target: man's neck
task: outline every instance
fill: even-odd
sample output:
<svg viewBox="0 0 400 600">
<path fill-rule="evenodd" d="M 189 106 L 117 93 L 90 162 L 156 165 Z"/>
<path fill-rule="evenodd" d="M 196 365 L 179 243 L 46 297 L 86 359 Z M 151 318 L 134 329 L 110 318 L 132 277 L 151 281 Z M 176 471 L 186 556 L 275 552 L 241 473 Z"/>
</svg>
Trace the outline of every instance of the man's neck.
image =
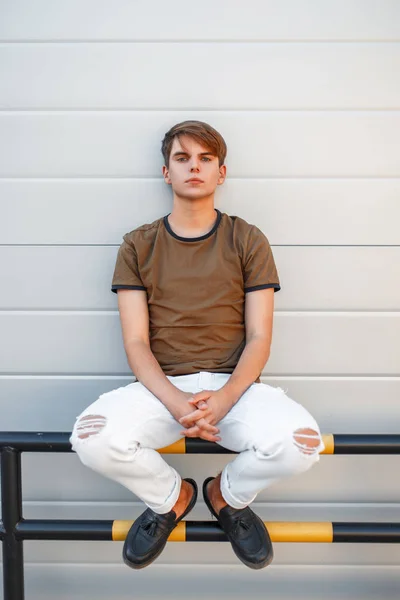
<svg viewBox="0 0 400 600">
<path fill-rule="evenodd" d="M 174 206 L 168 218 L 168 222 L 173 232 L 182 237 L 199 237 L 208 233 L 213 227 L 217 218 L 217 213 L 213 205 L 201 208 L 196 208 L 192 206 L 188 207 L 182 207 L 175 203 Z"/>
</svg>

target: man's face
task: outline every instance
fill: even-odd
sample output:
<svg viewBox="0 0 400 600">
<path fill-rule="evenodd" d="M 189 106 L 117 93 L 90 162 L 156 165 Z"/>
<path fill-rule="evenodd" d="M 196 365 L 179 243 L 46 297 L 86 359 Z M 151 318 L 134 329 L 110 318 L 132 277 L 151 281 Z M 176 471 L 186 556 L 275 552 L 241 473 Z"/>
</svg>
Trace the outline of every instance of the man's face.
<svg viewBox="0 0 400 600">
<path fill-rule="evenodd" d="M 169 162 L 169 168 L 163 165 L 163 173 L 166 183 L 171 184 L 176 195 L 188 198 L 199 199 L 209 196 L 214 193 L 217 186 L 222 184 L 226 176 L 226 165 L 219 167 L 218 158 L 194 139 L 186 135 L 181 135 L 179 141 L 178 136 L 174 138 L 171 150 Z M 202 182 L 189 182 L 193 178 L 198 178 Z"/>
</svg>

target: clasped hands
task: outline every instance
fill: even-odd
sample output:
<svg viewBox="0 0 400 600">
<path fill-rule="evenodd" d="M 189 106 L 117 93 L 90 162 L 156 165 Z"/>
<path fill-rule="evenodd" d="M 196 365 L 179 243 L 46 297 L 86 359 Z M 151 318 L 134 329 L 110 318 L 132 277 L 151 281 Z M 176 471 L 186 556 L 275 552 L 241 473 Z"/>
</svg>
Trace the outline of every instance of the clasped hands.
<svg viewBox="0 0 400 600">
<path fill-rule="evenodd" d="M 203 390 L 197 393 L 184 393 L 188 399 L 188 403 L 194 407 L 194 411 L 178 419 L 179 423 L 185 428 L 180 433 L 186 437 L 198 437 L 208 441 L 217 442 L 222 439 L 218 436 L 219 430 L 216 424 L 227 414 L 234 404 L 234 400 L 225 391 L 219 390 Z"/>
</svg>

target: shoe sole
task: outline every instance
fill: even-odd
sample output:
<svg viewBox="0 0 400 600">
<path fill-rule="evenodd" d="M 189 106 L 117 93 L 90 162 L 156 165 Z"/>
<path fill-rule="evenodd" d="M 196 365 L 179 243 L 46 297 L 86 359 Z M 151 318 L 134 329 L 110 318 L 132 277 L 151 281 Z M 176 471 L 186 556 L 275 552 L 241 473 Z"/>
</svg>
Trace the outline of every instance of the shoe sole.
<svg viewBox="0 0 400 600">
<path fill-rule="evenodd" d="M 124 563 L 131 568 L 136 570 L 144 568 L 153 562 L 161 554 L 164 549 L 168 539 L 166 539 L 165 543 L 159 549 L 156 554 L 152 555 L 150 559 L 143 563 L 138 564 L 130 562 L 125 553 L 125 543 L 124 546 L 122 555 Z M 192 497 L 187 507 L 180 517 L 176 520 L 174 526 L 171 530 L 169 536 L 171 533 L 182 519 L 191 511 L 195 504 L 197 500 L 198 494 L 198 488 L 196 482 L 190 478 L 186 478 L 183 480 L 191 484 L 194 490 Z"/>
<path fill-rule="evenodd" d="M 273 555 L 272 550 L 270 558 L 265 561 L 261 563 L 251 563 L 247 561 L 239 554 L 229 538 L 228 534 L 225 532 L 235 554 L 246 566 L 255 570 L 261 569 L 267 566 L 271 563 L 273 559 Z M 207 506 L 211 513 L 215 516 L 223 531 L 225 531 L 223 526 L 219 518 L 218 514 L 214 509 L 211 503 L 207 494 L 207 486 L 209 482 L 215 479 L 215 477 L 210 477 L 204 480 L 202 488 L 203 498 Z M 259 517 L 255 515 L 263 525 L 265 528 L 265 525 Z M 267 530 L 268 538 L 269 534 Z"/>
</svg>

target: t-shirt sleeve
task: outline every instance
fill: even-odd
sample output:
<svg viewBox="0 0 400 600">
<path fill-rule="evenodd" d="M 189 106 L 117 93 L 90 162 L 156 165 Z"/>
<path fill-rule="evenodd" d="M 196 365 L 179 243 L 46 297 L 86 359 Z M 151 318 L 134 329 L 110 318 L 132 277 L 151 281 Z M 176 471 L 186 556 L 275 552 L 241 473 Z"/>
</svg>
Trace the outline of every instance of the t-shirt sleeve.
<svg viewBox="0 0 400 600">
<path fill-rule="evenodd" d="M 281 287 L 271 247 L 268 240 L 262 231 L 255 226 L 252 226 L 247 241 L 245 253 L 243 260 L 244 288 L 245 293 L 261 289 L 270 288 L 274 288 L 274 292 L 280 291 Z"/>
<path fill-rule="evenodd" d="M 144 286 L 140 276 L 138 265 L 137 253 L 133 242 L 129 239 L 127 235 L 123 235 L 123 243 L 120 245 L 117 256 L 112 280 L 111 291 L 115 293 L 120 289 L 133 289 L 146 290 L 146 287 Z"/>
</svg>

